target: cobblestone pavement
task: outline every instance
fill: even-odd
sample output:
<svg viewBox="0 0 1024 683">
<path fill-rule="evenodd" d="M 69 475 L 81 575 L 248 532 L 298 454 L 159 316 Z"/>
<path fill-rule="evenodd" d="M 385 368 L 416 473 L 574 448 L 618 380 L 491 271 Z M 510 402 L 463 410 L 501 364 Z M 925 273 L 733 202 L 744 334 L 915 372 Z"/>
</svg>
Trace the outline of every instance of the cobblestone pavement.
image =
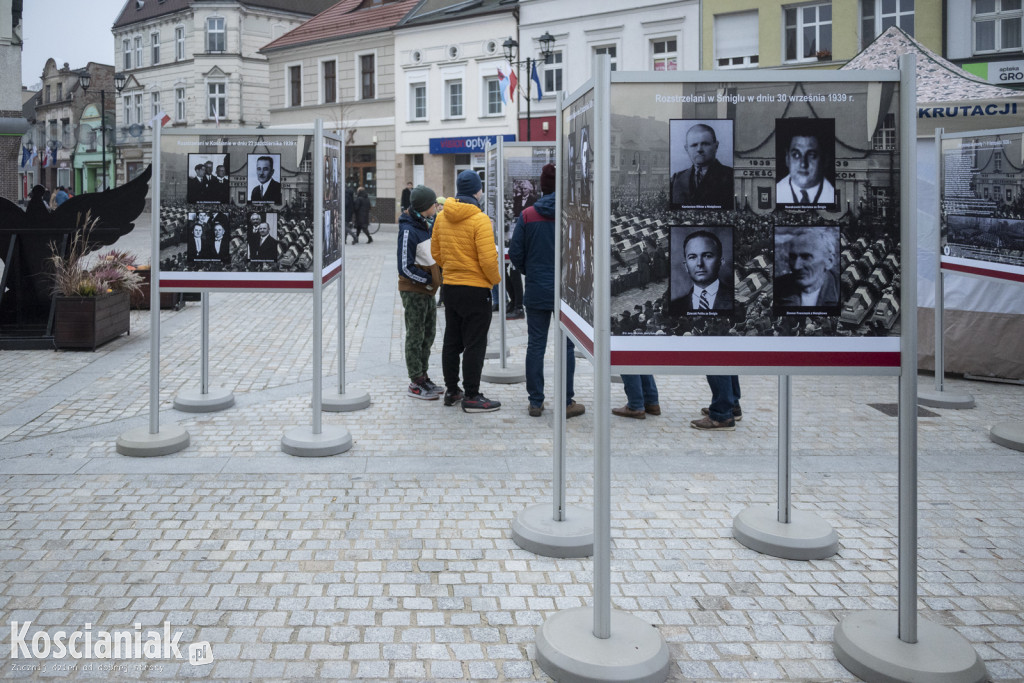
<svg viewBox="0 0 1024 683">
<path fill-rule="evenodd" d="M 328 459 L 292 458 L 279 448 L 285 430 L 311 423 L 312 308 L 308 294 L 215 294 L 211 295 L 211 385 L 231 388 L 238 404 L 218 414 L 186 414 L 172 410 L 174 395 L 199 383 L 200 305 L 161 313 L 160 424 L 182 424 L 192 436 L 189 448 L 164 458 L 132 459 L 115 453 L 116 436 L 148 423 L 149 312 L 132 313 L 132 333 L 93 352 L 8 351 L 0 361 L 0 641 L 4 678 L 279 680 L 548 680 L 535 661 L 536 629 L 556 611 L 592 603 L 593 560 L 546 559 L 517 548 L 509 524 L 525 506 L 551 501 L 552 410 L 530 419 L 523 385 L 488 384 L 485 392 L 505 405 L 496 413 L 475 415 L 406 397 L 402 321 L 394 268 L 394 233 L 381 232 L 373 244 L 347 247 L 346 386 L 370 392 L 372 407 L 356 413 L 324 413 L 323 423 L 347 427 L 355 441 L 351 451 Z M 744 418 L 734 433 L 700 433 L 687 427 L 710 397 L 704 377 L 660 376 L 663 415 L 640 421 L 594 415 L 591 365 L 577 363 L 576 397 L 590 412 L 567 423 L 569 504 L 591 505 L 593 434 L 597 419 L 612 419 L 612 606 L 652 622 L 670 645 L 672 681 L 766 680 L 853 681 L 832 653 L 833 627 L 846 615 L 863 609 L 897 609 L 897 422 L 868 404 L 897 402 L 898 381 L 887 377 L 793 377 L 793 506 L 827 519 L 841 539 L 837 556 L 802 563 L 757 554 L 731 539 L 732 518 L 749 505 L 776 503 L 777 378 L 742 377 Z M 919 617 L 957 630 L 977 649 L 995 681 L 1024 680 L 1024 464 L 1019 453 L 992 444 L 986 432 L 994 422 L 1020 418 L 1022 387 L 950 379 L 948 388 L 973 394 L 979 407 L 964 411 L 939 410 L 919 420 Z M 32 631 L 149 629 L 170 622 L 185 644 L 209 641 L 215 661 L 195 667 L 183 660 L 32 660 L 11 658 L 10 622 L 32 622 Z M 325 296 L 324 375 L 336 375 L 336 289 Z M 511 364 L 524 362 L 526 321 L 508 323 Z M 431 363 L 439 380 L 440 329 Z M 624 400 L 620 385 L 612 384 L 613 406 Z"/>
</svg>

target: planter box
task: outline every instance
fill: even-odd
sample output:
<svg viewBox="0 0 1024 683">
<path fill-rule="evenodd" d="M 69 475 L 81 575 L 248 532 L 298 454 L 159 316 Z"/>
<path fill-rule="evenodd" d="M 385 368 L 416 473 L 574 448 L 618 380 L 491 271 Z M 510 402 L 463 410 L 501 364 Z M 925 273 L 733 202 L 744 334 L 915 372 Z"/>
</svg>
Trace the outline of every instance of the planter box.
<svg viewBox="0 0 1024 683">
<path fill-rule="evenodd" d="M 57 348 L 80 349 L 93 349 L 125 333 L 130 333 L 130 319 L 129 296 L 124 292 L 115 292 L 96 297 L 56 297 L 55 302 L 54 331 L 54 343 Z"/>
<path fill-rule="evenodd" d="M 131 308 L 137 310 L 150 310 L 150 270 L 146 269 L 137 271 L 144 281 L 140 290 L 131 294 Z M 160 294 L 160 308 L 163 310 L 180 310 L 183 306 L 183 294 L 175 292 L 165 292 Z"/>
</svg>

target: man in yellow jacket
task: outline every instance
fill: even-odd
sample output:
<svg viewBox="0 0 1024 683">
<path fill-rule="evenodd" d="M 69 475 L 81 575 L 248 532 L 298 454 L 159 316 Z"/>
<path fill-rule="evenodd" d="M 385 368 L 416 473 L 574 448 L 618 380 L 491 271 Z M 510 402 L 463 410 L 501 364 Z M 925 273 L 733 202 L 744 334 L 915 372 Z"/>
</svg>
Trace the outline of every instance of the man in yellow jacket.
<svg viewBox="0 0 1024 683">
<path fill-rule="evenodd" d="M 445 385 L 444 405 L 451 406 L 461 401 L 464 412 L 492 412 L 500 409 L 500 402 L 483 397 L 479 387 L 491 318 L 491 288 L 500 281 L 498 257 L 491 220 L 481 209 L 479 203 L 483 193 L 480 177 L 475 171 L 467 170 L 458 175 L 456 196 L 447 200 L 434 225 L 431 246 L 432 256 L 443 272 L 446 329 L 444 335 L 441 359 Z M 461 356 L 464 393 L 459 387 L 460 377 L 458 370 Z"/>
</svg>

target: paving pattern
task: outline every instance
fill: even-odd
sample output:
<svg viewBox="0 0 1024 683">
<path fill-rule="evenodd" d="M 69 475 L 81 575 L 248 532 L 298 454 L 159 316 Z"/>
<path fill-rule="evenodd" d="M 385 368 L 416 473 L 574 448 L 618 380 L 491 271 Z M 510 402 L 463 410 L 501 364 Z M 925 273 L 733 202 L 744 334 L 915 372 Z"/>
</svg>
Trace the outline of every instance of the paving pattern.
<svg viewBox="0 0 1024 683">
<path fill-rule="evenodd" d="M 292 458 L 279 448 L 285 430 L 311 423 L 312 311 L 309 296 L 290 294 L 212 294 L 211 299 L 211 384 L 232 389 L 238 404 L 218 414 L 186 414 L 171 409 L 175 394 L 199 384 L 200 305 L 161 313 L 160 422 L 181 424 L 191 434 L 191 446 L 169 457 L 134 460 L 115 453 L 116 436 L 148 423 L 150 313 L 132 313 L 132 334 L 90 352 L 11 351 L 0 354 L 5 389 L 0 396 L 0 644 L 4 678 L 123 680 L 548 680 L 534 659 L 537 628 L 559 610 L 593 604 L 593 561 L 540 558 L 512 542 L 509 524 L 524 507 L 551 501 L 552 410 L 530 419 L 523 385 L 486 385 L 487 394 L 505 404 L 497 413 L 477 415 L 406 397 L 401 308 L 395 281 L 393 232 L 370 244 L 347 249 L 346 386 L 369 391 L 374 404 L 363 412 L 323 414 L 324 424 L 345 426 L 354 438 L 352 451 L 328 459 Z M 576 396 L 589 412 L 567 423 L 567 501 L 573 506 L 592 505 L 594 427 L 612 420 L 612 604 L 655 625 L 671 649 L 671 681 L 854 681 L 832 654 L 832 629 L 845 615 L 864 609 L 897 609 L 897 422 L 868 404 L 896 402 L 899 382 L 891 377 L 793 377 L 793 506 L 827 519 L 841 539 L 838 555 L 808 563 L 756 554 L 731 539 L 732 519 L 749 505 L 776 504 L 777 378 L 742 377 L 744 418 L 735 432 L 707 434 L 687 428 L 710 396 L 703 376 L 658 377 L 663 415 L 640 421 L 594 415 L 591 365 L 577 363 Z M 1024 680 L 1024 464 L 1020 453 L 993 445 L 986 432 L 994 422 L 1019 418 L 1024 391 L 1020 386 L 949 379 L 949 389 L 973 393 L 979 407 L 919 419 L 919 617 L 958 631 L 976 648 L 994 681 Z M 215 661 L 194 667 L 185 660 L 32 660 L 11 658 L 11 621 L 44 631 L 174 626 L 184 644 L 209 641 Z M 336 383 L 336 289 L 324 296 L 324 376 Z M 509 322 L 510 363 L 524 362 L 526 321 Z M 439 380 L 440 328 L 431 373 Z M 620 384 L 611 385 L 613 406 L 624 400 Z"/>
</svg>

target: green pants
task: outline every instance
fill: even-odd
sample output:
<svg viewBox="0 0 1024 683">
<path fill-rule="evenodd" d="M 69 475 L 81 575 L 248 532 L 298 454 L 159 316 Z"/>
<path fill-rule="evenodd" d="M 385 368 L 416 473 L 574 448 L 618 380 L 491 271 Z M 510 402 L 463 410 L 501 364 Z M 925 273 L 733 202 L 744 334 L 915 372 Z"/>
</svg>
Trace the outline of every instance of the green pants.
<svg viewBox="0 0 1024 683">
<path fill-rule="evenodd" d="M 400 294 L 405 313 L 406 338 L 405 343 L 405 357 L 409 379 L 416 379 L 427 375 L 430 352 L 435 338 L 436 326 L 436 303 L 433 295 L 402 291 Z"/>
</svg>

